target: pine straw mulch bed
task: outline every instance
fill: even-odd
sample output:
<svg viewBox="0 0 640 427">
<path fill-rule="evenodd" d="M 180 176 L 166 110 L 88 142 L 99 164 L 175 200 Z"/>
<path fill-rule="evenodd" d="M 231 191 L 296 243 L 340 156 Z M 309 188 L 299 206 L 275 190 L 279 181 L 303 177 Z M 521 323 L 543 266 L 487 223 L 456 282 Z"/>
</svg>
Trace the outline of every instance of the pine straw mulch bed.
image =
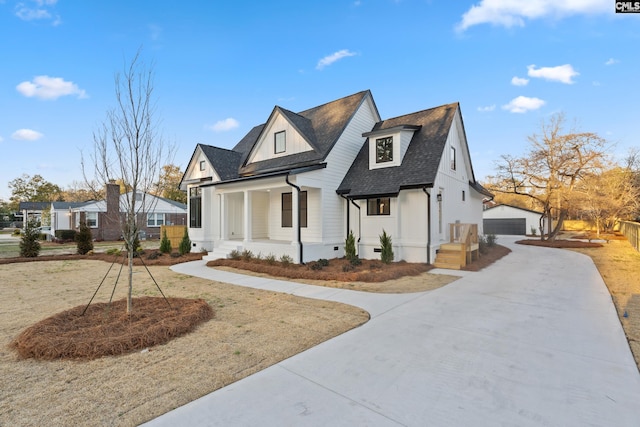
<svg viewBox="0 0 640 427">
<path fill-rule="evenodd" d="M 317 267 L 321 264 L 316 261 L 303 265 L 299 264 L 284 264 L 280 262 L 270 264 L 264 259 L 220 259 L 207 262 L 207 267 L 217 267 L 222 266 L 260 273 L 264 273 L 272 276 L 293 279 L 334 280 L 349 282 L 359 281 L 364 282 L 382 282 L 406 276 L 415 276 L 434 268 L 426 264 L 399 262 L 385 264 L 378 260 L 362 260 L 360 265 L 354 266 L 345 258 L 328 260 L 328 265 Z"/>
<path fill-rule="evenodd" d="M 109 254 L 105 252 L 96 252 L 83 255 L 73 254 L 43 255 L 35 257 L 22 257 L 0 258 L 0 265 L 4 264 L 47 261 L 82 260 L 98 260 L 112 263 L 117 262 L 123 264 L 128 264 L 127 253 L 123 252 L 119 254 Z M 201 260 L 206 253 L 189 253 L 182 255 L 176 252 L 169 254 L 164 254 L 155 249 L 145 249 L 140 257 L 133 257 L 134 265 L 138 265 L 159 266 L 168 266 L 180 263 L 192 261 Z"/>
<path fill-rule="evenodd" d="M 89 305 L 81 305 L 53 315 L 27 328 L 14 339 L 10 346 L 16 350 L 21 358 L 31 358 L 43 360 L 68 359 L 90 360 L 106 356 L 119 355 L 165 343 L 174 338 L 192 331 L 200 324 L 213 318 L 214 310 L 202 299 L 140 297 L 132 300 L 132 314 L 126 314 L 127 300 L 123 299 L 109 303 L 97 303 Z"/>
<path fill-rule="evenodd" d="M 434 267 L 430 265 L 415 263 L 399 262 L 384 264 L 379 260 L 362 260 L 362 264 L 352 267 L 346 259 L 329 259 L 329 265 L 315 270 L 316 261 L 303 265 L 291 264 L 287 265 L 277 262 L 272 265 L 263 260 L 221 259 L 207 262 L 207 266 L 240 273 L 264 277 L 271 277 L 328 287 L 348 289 L 367 292 L 390 293 L 402 293 L 421 292 L 436 289 L 458 279 L 456 275 L 436 274 L 429 273 Z M 477 259 L 463 268 L 467 271 L 478 271 L 490 265 L 511 252 L 508 248 L 497 244 L 490 247 Z M 348 271 L 343 271 L 345 267 Z"/>
</svg>

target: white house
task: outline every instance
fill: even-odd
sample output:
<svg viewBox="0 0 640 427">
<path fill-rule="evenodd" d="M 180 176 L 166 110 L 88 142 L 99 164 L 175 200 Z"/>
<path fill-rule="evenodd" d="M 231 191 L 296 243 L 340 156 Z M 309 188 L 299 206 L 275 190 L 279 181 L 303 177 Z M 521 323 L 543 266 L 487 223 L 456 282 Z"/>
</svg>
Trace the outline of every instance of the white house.
<svg viewBox="0 0 640 427">
<path fill-rule="evenodd" d="M 482 200 L 491 195 L 475 181 L 459 105 L 454 103 L 387 120 L 381 119 L 370 91 L 364 91 L 297 113 L 276 106 L 264 124 L 255 127 L 231 150 L 201 144 L 197 145 L 181 182 L 181 188 L 189 193 L 189 234 L 195 249 L 210 251 L 206 259 L 226 257 L 231 250 L 250 250 L 255 254 L 289 255 L 297 262 L 344 256 L 345 236 L 353 230 L 360 258 L 379 258 L 379 236 L 384 229 L 392 238 L 396 260 L 432 263 L 441 243 L 449 241 L 449 223 L 461 222 L 482 225 Z"/>
<path fill-rule="evenodd" d="M 485 209 L 483 213 L 483 226 L 485 234 L 520 235 L 525 235 L 531 233 L 533 229 L 538 235 L 540 232 L 540 220 L 543 214 L 542 212 L 535 211 L 509 205 L 505 204 L 500 204 Z"/>
</svg>

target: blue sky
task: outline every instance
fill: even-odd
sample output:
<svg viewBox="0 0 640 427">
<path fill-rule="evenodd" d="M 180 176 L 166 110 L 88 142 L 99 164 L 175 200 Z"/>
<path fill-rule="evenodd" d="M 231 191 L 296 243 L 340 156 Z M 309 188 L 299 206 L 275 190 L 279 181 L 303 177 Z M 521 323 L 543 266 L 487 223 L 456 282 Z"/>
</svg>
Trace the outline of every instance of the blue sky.
<svg viewBox="0 0 640 427">
<path fill-rule="evenodd" d="M 622 157 L 630 147 L 639 147 L 640 14 L 615 14 L 615 0 L 487 0 L 455 1 L 435 0 L 213 1 L 160 2 L 120 0 L 0 0 L 0 199 L 11 196 L 6 183 L 23 174 L 38 175 L 64 188 L 81 179 L 80 153 L 93 150 L 93 134 L 114 104 L 114 77 L 142 46 L 145 61 L 155 63 L 155 94 L 163 137 L 177 145 L 174 163 L 185 168 L 197 142 L 231 148 L 251 128 L 266 121 L 275 104 L 297 112 L 369 88 L 383 118 L 389 118 L 452 102 L 460 102 L 476 177 L 479 181 L 494 172 L 494 163 L 503 154 L 519 155 L 527 146 L 527 136 L 539 130 L 541 121 L 561 111 L 583 131 L 595 132 L 616 145 L 611 154 Z"/>
</svg>

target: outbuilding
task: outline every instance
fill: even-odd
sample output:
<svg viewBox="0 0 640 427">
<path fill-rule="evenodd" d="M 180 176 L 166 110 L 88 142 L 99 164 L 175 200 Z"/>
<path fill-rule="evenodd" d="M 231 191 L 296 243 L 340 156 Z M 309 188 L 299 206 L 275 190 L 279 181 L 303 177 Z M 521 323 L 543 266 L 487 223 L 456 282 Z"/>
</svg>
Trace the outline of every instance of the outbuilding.
<svg viewBox="0 0 640 427">
<path fill-rule="evenodd" d="M 540 218 L 544 213 L 505 204 L 502 204 L 487 208 L 483 212 L 483 226 L 484 234 L 513 235 L 520 235 L 533 234 L 532 231 L 539 235 L 540 229 Z"/>
</svg>

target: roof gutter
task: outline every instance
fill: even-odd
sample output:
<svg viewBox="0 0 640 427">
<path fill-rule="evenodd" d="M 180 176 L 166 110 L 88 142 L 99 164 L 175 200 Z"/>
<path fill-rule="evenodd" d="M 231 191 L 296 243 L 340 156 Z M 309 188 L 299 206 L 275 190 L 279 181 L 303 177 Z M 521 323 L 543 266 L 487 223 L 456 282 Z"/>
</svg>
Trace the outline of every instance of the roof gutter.
<svg viewBox="0 0 640 427">
<path fill-rule="evenodd" d="M 297 199 L 298 200 L 297 207 L 297 241 L 299 245 L 299 259 L 300 264 L 304 264 L 303 255 L 303 244 L 301 238 L 301 229 L 300 218 L 301 220 L 300 211 L 300 191 L 301 191 L 300 187 L 294 184 L 289 181 L 289 176 L 288 172 L 285 176 L 285 182 L 290 186 L 296 189 Z"/>
<path fill-rule="evenodd" d="M 258 179 L 283 176 L 288 176 L 291 174 L 297 174 L 316 170 L 323 169 L 327 167 L 327 163 L 323 163 L 314 165 L 281 171 L 278 171 L 248 176 L 237 178 L 201 185 L 201 187 L 216 186 Z"/>
</svg>

